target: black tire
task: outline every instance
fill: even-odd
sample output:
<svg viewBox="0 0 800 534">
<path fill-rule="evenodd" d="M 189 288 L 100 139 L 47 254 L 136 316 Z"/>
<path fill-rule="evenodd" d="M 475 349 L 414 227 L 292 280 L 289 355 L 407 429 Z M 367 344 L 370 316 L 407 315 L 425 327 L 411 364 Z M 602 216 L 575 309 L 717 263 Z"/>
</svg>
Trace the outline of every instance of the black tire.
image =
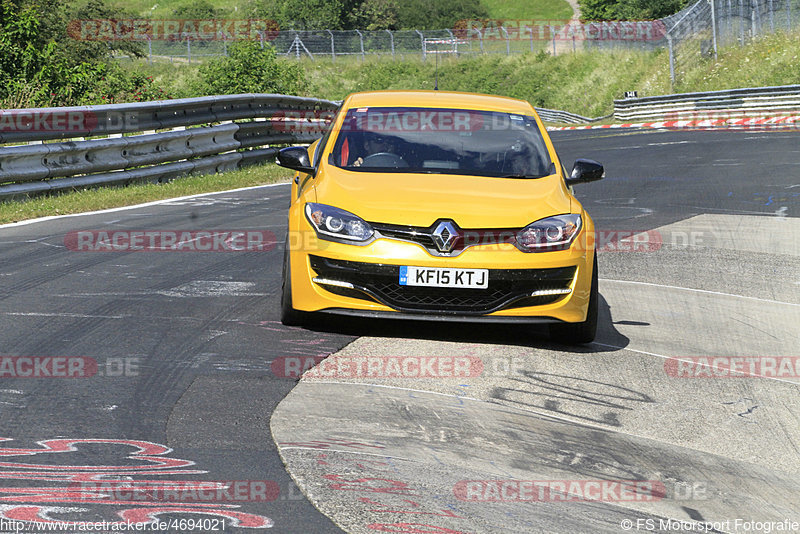
<svg viewBox="0 0 800 534">
<path fill-rule="evenodd" d="M 595 253 L 593 265 L 593 269 L 589 303 L 587 313 L 587 317 L 585 321 L 577 323 L 562 323 L 550 325 L 549 330 L 551 340 L 564 344 L 573 345 L 589 343 L 595 340 L 598 320 L 598 302 L 599 298 L 598 281 L 598 273 L 597 258 Z"/>
<path fill-rule="evenodd" d="M 305 322 L 305 313 L 295 310 L 292 306 L 291 281 L 291 275 L 289 253 L 289 244 L 288 237 L 285 245 L 282 275 L 281 312 L 280 320 L 283 325 L 290 326 L 302 326 Z"/>
</svg>

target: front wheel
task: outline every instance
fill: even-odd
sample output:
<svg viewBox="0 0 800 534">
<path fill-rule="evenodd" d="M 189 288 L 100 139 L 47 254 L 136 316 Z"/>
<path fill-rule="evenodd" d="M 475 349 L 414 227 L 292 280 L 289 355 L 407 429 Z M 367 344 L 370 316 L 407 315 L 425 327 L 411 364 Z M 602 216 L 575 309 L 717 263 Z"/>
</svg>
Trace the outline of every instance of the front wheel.
<svg viewBox="0 0 800 534">
<path fill-rule="evenodd" d="M 290 326 L 302 326 L 304 323 L 304 316 L 303 312 L 297 311 L 292 307 L 291 276 L 288 237 L 285 246 L 282 274 L 281 313 L 280 319 L 283 325 Z"/>
<path fill-rule="evenodd" d="M 550 325 L 549 330 L 551 340 L 564 344 L 573 345 L 589 343 L 595 340 L 598 318 L 598 300 L 599 296 L 598 283 L 598 275 L 597 258 L 595 253 L 590 294 L 586 320 L 579 323 L 562 323 Z"/>
</svg>

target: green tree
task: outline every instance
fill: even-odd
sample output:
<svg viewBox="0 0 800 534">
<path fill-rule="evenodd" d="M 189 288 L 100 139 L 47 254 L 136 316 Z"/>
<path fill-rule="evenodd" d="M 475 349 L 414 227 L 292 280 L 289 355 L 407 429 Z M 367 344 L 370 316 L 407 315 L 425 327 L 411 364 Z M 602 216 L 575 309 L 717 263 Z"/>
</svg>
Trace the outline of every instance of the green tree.
<svg viewBox="0 0 800 534">
<path fill-rule="evenodd" d="M 675 13 L 687 6 L 691 0 L 578 0 L 581 11 L 581 18 L 585 20 L 652 20 L 662 18 Z"/>
<path fill-rule="evenodd" d="M 212 60 L 200 66 L 201 85 L 198 89 L 201 94 L 277 93 L 284 94 L 299 94 L 306 90 L 307 82 L 303 71 L 297 64 L 284 60 L 278 59 L 274 49 L 268 44 L 262 49 L 259 43 L 245 40 L 234 43 L 229 49 L 229 56 Z"/>
<path fill-rule="evenodd" d="M 351 25 L 359 29 L 365 29 L 371 31 L 388 29 L 393 30 L 398 29 L 399 23 L 398 13 L 399 9 L 398 4 L 395 0 L 364 0 L 355 10 L 351 18 Z"/>
<path fill-rule="evenodd" d="M 58 46 L 51 29 L 42 22 L 43 17 L 37 5 L 7 0 L 3 0 L 0 6 L 0 97 L 5 99 L 15 94 L 24 93 L 33 104 L 57 102 L 62 93 L 71 93 L 76 86 L 79 90 L 86 79 L 93 77 L 91 66 L 84 62 L 71 62 L 69 56 Z"/>
<path fill-rule="evenodd" d="M 689 0 L 620 0 L 617 7 L 617 14 L 620 19 L 639 20 L 650 20 L 659 19 L 675 13 L 679 11 L 688 5 Z"/>
<path fill-rule="evenodd" d="M 110 10 L 99 0 L 91 0 L 85 4 L 74 5 L 52 0 L 0 0 L 0 99 L 6 106 L 23 107 L 36 107 L 54 105 L 92 104 L 122 98 L 135 100 L 162 94 L 154 86 L 151 79 L 124 71 L 110 59 L 114 50 L 123 50 L 134 55 L 139 49 L 138 43 L 122 41 L 102 42 L 76 38 L 69 22 L 89 18 L 109 18 Z"/>
<path fill-rule="evenodd" d="M 611 20 L 616 19 L 618 0 L 578 0 L 582 20 L 588 21 Z"/>
<path fill-rule="evenodd" d="M 42 22 L 50 26 L 50 33 L 53 38 L 69 57 L 71 61 L 78 63 L 83 61 L 92 62 L 97 62 L 109 59 L 116 53 L 137 57 L 144 57 L 144 46 L 141 42 L 123 39 L 108 41 L 94 41 L 82 40 L 69 32 L 64 32 L 64 27 L 68 28 L 81 20 L 119 20 L 139 18 L 131 12 L 109 7 L 101 0 L 89 0 L 82 3 L 74 4 L 69 3 L 48 10 L 48 14 Z M 59 20 L 59 26 L 53 27 L 54 20 Z M 54 0 L 47 0 L 59 6 Z"/>
<path fill-rule="evenodd" d="M 228 11 L 224 9 L 218 8 L 206 0 L 198 0 L 182 4 L 173 10 L 173 14 L 176 19 L 195 20 L 208 20 L 222 17 L 227 15 Z"/>
<path fill-rule="evenodd" d="M 458 21 L 489 18 L 489 13 L 485 6 L 478 0 L 404 0 L 398 4 L 398 21 L 401 28 L 408 29 L 437 29 L 454 28 Z"/>
<path fill-rule="evenodd" d="M 280 29 L 284 30 L 289 29 L 303 30 L 312 29 L 340 29 L 344 27 L 347 11 L 350 5 L 342 0 L 253 0 L 249 8 L 252 17 L 270 19 L 276 21 Z"/>
</svg>

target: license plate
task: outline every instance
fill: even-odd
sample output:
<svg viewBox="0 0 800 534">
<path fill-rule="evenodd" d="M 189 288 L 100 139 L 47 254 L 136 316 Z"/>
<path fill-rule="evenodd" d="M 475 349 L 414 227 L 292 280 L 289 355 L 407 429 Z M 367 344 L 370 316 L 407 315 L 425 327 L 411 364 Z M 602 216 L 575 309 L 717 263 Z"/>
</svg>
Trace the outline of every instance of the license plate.
<svg viewBox="0 0 800 534">
<path fill-rule="evenodd" d="M 430 268 L 410 266 L 400 266 L 399 285 L 416 286 L 441 287 L 464 288 L 483 289 L 488 288 L 488 269 L 437 268 Z"/>
</svg>

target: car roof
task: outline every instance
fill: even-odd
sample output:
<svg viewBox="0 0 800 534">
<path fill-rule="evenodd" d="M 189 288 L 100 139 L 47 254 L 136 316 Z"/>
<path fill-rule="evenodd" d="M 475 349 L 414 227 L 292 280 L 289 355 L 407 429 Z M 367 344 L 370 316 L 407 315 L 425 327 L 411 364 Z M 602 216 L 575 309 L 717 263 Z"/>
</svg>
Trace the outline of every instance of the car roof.
<svg viewBox="0 0 800 534">
<path fill-rule="evenodd" d="M 529 114 L 532 106 L 526 101 L 502 96 L 463 92 L 441 91 L 374 91 L 353 93 L 344 102 L 345 108 L 374 107 L 413 107 L 486 110 Z"/>
</svg>

